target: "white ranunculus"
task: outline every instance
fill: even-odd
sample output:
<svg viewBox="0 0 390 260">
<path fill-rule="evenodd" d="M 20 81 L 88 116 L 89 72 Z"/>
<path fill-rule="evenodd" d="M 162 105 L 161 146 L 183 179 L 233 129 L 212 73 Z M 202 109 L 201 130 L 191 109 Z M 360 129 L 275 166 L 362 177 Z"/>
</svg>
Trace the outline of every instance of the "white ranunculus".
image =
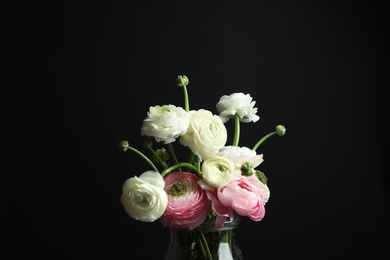
<svg viewBox="0 0 390 260">
<path fill-rule="evenodd" d="M 233 162 L 229 159 L 220 156 L 214 155 L 203 161 L 202 166 L 202 171 L 203 181 L 212 187 L 216 188 L 227 185 L 233 180 L 237 178 L 235 174 L 235 166 Z"/>
<path fill-rule="evenodd" d="M 241 93 L 234 93 L 230 95 L 225 95 L 221 97 L 219 101 L 216 105 L 216 107 L 224 123 L 234 116 L 237 113 L 241 122 L 247 123 L 252 121 L 255 122 L 259 120 L 259 116 L 256 115 L 258 109 L 254 107 L 256 102 L 252 101 L 252 97 L 248 94 L 246 94 L 239 92 Z"/>
<path fill-rule="evenodd" d="M 203 160 L 208 158 L 210 156 L 215 154 L 226 144 L 227 138 L 227 130 L 220 117 L 216 115 L 214 115 L 208 110 L 201 109 L 193 112 L 191 114 L 189 126 L 185 134 L 181 136 L 179 140 L 182 145 L 188 146 L 193 153 L 200 156 Z"/>
<path fill-rule="evenodd" d="M 122 189 L 121 202 L 127 214 L 137 220 L 147 222 L 152 222 L 161 217 L 167 207 L 168 199 L 166 192 L 164 190 L 165 183 L 163 177 L 158 172 L 152 171 L 146 171 L 138 177 L 134 177 L 127 179 L 123 185 Z"/>
<path fill-rule="evenodd" d="M 148 117 L 144 119 L 143 124 L 141 128 L 141 135 L 154 137 L 157 142 L 163 142 L 166 144 L 174 142 L 176 138 L 184 134 L 188 127 L 190 114 L 183 109 L 183 108 L 172 105 L 165 105 L 161 106 L 155 106 L 149 108 Z"/>
<path fill-rule="evenodd" d="M 251 163 L 252 164 L 254 168 L 258 166 L 264 161 L 263 158 L 263 154 L 257 154 L 256 151 L 252 150 L 251 149 L 247 147 L 229 146 L 225 146 L 219 150 L 218 155 L 230 159 L 235 163 L 236 167 L 241 167 L 241 165 L 247 162 Z"/>
</svg>

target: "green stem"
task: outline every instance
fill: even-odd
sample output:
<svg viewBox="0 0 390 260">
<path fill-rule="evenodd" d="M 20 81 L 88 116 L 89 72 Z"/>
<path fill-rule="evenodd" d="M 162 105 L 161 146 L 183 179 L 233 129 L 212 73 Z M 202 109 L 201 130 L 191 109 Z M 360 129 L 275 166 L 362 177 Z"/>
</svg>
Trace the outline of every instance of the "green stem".
<svg viewBox="0 0 390 260">
<path fill-rule="evenodd" d="M 193 165 L 197 168 L 197 172 L 200 173 L 201 171 L 201 159 L 199 158 L 198 157 L 196 161 L 195 159 L 195 165 Z"/>
<path fill-rule="evenodd" d="M 201 252 L 203 256 L 203 259 L 206 259 L 206 252 L 201 239 L 200 234 L 202 232 L 196 232 L 195 237 L 196 241 Z"/>
<path fill-rule="evenodd" d="M 212 256 L 208 245 L 207 242 L 207 241 L 203 233 L 204 232 L 198 232 L 200 233 L 200 237 L 201 241 L 204 246 L 204 248 L 202 245 L 203 250 L 202 250 L 205 256 L 205 259 L 209 259 L 212 260 Z"/>
<path fill-rule="evenodd" d="M 238 146 L 240 134 L 240 123 L 239 116 L 240 115 L 236 114 L 234 116 L 235 129 L 234 134 L 233 144 L 231 145 L 235 146 Z"/>
<path fill-rule="evenodd" d="M 252 150 L 256 150 L 265 140 L 274 135 L 277 134 L 277 131 L 273 131 L 275 132 L 272 132 L 266 135 L 258 141 L 254 147 L 253 146 Z"/>
<path fill-rule="evenodd" d="M 179 163 L 172 166 L 164 170 L 161 174 L 162 178 L 163 177 L 170 172 L 178 168 L 183 167 L 192 168 L 190 169 L 194 171 L 198 174 L 200 173 L 197 168 L 193 165 L 185 162 L 181 163 Z"/>
<path fill-rule="evenodd" d="M 189 110 L 189 101 L 188 94 L 186 86 L 187 85 L 183 85 L 182 87 L 184 92 L 184 96 L 185 110 L 186 111 L 188 112 Z"/>
<path fill-rule="evenodd" d="M 172 143 L 169 143 L 168 145 L 168 149 L 170 154 L 174 161 L 174 164 L 178 164 L 179 163 L 175 154 Z"/>
<path fill-rule="evenodd" d="M 144 159 L 153 169 L 154 171 L 159 172 L 158 170 L 151 160 L 141 152 L 138 150 L 132 147 L 128 146 L 127 147 L 128 149 L 134 152 Z"/>
<path fill-rule="evenodd" d="M 189 163 L 192 164 L 194 160 L 195 156 L 195 155 L 192 151 L 188 160 Z"/>
</svg>

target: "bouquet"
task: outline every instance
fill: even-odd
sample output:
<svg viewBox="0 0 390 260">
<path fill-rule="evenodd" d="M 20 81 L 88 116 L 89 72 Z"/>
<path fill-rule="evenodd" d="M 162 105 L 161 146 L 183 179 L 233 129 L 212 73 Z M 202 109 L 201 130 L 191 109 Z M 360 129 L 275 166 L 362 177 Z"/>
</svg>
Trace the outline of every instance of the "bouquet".
<svg viewBox="0 0 390 260">
<path fill-rule="evenodd" d="M 256 168 L 263 162 L 263 155 L 255 152 L 261 144 L 270 137 L 276 135 L 283 136 L 287 129 L 282 125 L 278 125 L 275 130 L 264 136 L 251 148 L 244 146 L 239 146 L 240 130 L 240 123 L 254 123 L 258 121 L 257 109 L 251 96 L 240 92 L 222 96 L 216 104 L 217 114 L 205 109 L 190 110 L 187 88 L 190 80 L 184 75 L 179 75 L 176 84 L 184 90 L 184 107 L 171 104 L 151 106 L 141 126 L 141 135 L 145 137 L 144 147 L 150 155 L 143 153 L 130 145 L 128 141 L 119 142 L 120 149 L 124 151 L 132 151 L 146 161 L 150 168 L 138 176 L 131 177 L 124 182 L 122 189 L 121 202 L 126 213 L 132 218 L 139 221 L 148 222 L 160 221 L 164 227 L 193 230 L 206 221 L 214 221 L 215 228 L 221 228 L 227 220 L 233 219 L 237 216 L 247 217 L 254 221 L 261 221 L 265 214 L 265 205 L 269 199 L 270 193 L 265 174 Z M 228 133 L 225 125 L 231 118 L 234 122 L 233 144 L 227 144 Z M 188 154 L 181 152 L 179 157 L 176 153 L 178 146 L 187 148 Z"/>
</svg>

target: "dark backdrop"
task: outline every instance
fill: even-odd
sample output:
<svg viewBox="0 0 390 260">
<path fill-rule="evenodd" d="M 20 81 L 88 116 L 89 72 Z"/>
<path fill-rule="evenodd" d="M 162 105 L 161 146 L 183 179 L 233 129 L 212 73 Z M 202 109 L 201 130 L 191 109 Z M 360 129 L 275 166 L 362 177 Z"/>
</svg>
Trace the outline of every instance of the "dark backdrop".
<svg viewBox="0 0 390 260">
<path fill-rule="evenodd" d="M 2 254 L 8 259 L 20 258 L 81 259 L 161 259 L 169 237 L 159 223 L 144 223 L 136 221 L 126 215 L 119 201 L 123 181 L 146 170 L 147 166 L 136 154 L 120 152 L 116 144 L 124 138 L 141 150 L 140 126 L 149 106 L 167 104 L 183 105 L 183 92 L 175 83 L 177 75 L 187 75 L 190 79 L 189 90 L 191 109 L 206 108 L 216 113 L 215 105 L 221 95 L 237 92 L 251 93 L 258 108 L 259 122 L 243 125 L 240 144 L 251 147 L 259 138 L 273 130 L 277 124 L 284 124 L 288 130 L 286 136 L 269 138 L 259 149 L 265 160 L 260 167 L 268 176 L 271 195 L 264 220 L 258 223 L 245 219 L 236 233 L 238 243 L 247 259 L 332 259 L 339 256 L 354 259 L 385 259 L 389 252 L 386 242 L 389 236 L 389 172 L 385 164 L 388 136 L 386 124 L 384 87 L 388 71 L 384 4 L 377 2 L 305 1 L 79 1 L 74 3 L 57 1 L 15 3 L 1 8 L 2 118 L 1 218 Z"/>
</svg>

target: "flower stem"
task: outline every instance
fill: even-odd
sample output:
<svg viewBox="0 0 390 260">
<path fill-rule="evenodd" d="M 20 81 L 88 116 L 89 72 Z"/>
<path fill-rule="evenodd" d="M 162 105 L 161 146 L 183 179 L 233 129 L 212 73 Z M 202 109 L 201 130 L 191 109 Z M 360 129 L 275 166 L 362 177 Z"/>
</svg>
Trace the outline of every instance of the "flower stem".
<svg viewBox="0 0 390 260">
<path fill-rule="evenodd" d="M 159 172 L 159 171 L 150 159 L 141 152 L 138 150 L 130 146 L 127 146 L 127 150 L 128 149 L 134 152 L 144 159 L 153 169 L 154 171 Z"/>
<path fill-rule="evenodd" d="M 189 102 L 187 90 L 186 86 L 189 84 L 189 80 L 187 76 L 183 75 L 178 75 L 176 82 L 179 87 L 183 87 L 184 95 L 185 107 L 185 111 L 189 112 Z"/>
<path fill-rule="evenodd" d="M 206 252 L 204 247 L 199 233 L 201 233 L 200 231 L 198 234 L 198 231 L 195 235 L 195 238 L 199 248 L 203 256 L 203 259 L 207 259 L 206 256 Z"/>
<path fill-rule="evenodd" d="M 193 165 L 185 162 L 181 163 L 179 163 L 172 166 L 164 170 L 161 174 L 162 178 L 163 177 L 170 172 L 178 168 L 183 167 L 191 168 L 191 170 L 195 171 L 198 175 L 199 173 L 199 172 L 197 168 Z"/>
<path fill-rule="evenodd" d="M 235 146 L 238 146 L 240 134 L 240 123 L 239 116 L 240 115 L 236 114 L 234 116 L 235 129 L 234 133 L 233 144 L 231 145 Z"/>
<path fill-rule="evenodd" d="M 195 160 L 193 161 L 195 161 L 193 165 L 197 168 L 197 172 L 200 173 L 201 171 L 201 158 L 199 156 L 195 156 Z"/>
<path fill-rule="evenodd" d="M 184 94 L 185 112 L 186 110 L 188 113 L 189 109 L 189 101 L 188 94 L 187 90 L 186 85 L 184 85 L 182 86 Z"/>
<path fill-rule="evenodd" d="M 168 149 L 170 154 L 173 159 L 175 164 L 178 164 L 179 163 L 176 156 L 173 148 L 172 143 L 169 143 L 168 145 Z"/>
<path fill-rule="evenodd" d="M 256 150 L 265 140 L 274 135 L 277 134 L 277 131 L 273 131 L 275 132 L 272 132 L 266 135 L 258 141 L 254 147 L 253 146 L 252 150 Z"/>
<path fill-rule="evenodd" d="M 252 150 L 256 150 L 262 143 L 270 137 L 276 134 L 280 136 L 281 136 L 285 135 L 286 131 L 286 128 L 282 125 L 278 125 L 275 127 L 275 131 L 272 132 L 266 135 L 258 141 L 254 147 L 253 146 Z"/>
<path fill-rule="evenodd" d="M 203 254 L 204 254 L 205 258 L 206 259 L 208 259 L 212 260 L 212 256 L 206 239 L 203 232 L 199 232 L 200 236 L 201 243 L 199 243 L 203 246 L 201 246 Z"/>
<path fill-rule="evenodd" d="M 195 156 L 195 155 L 192 151 L 188 160 L 189 163 L 192 164 L 194 160 Z"/>
</svg>

